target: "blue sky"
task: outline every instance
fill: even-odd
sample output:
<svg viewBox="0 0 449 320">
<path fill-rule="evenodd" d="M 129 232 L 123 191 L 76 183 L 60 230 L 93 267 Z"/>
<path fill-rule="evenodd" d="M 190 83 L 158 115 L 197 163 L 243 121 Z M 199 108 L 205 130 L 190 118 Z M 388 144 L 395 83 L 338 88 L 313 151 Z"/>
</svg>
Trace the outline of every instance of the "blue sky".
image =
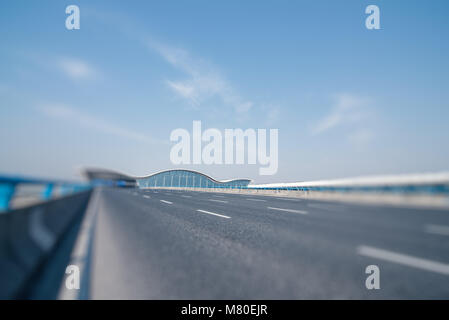
<svg viewBox="0 0 449 320">
<path fill-rule="evenodd" d="M 283 182 L 377 174 L 429 172 L 449 170 L 449 36 L 449 1 L 381 1 L 377 0 L 305 1 L 34 1 L 1 1 L 0 8 L 0 173 L 74 179 L 81 166 L 99 166 L 139 175 L 174 167 L 170 161 L 170 132 L 178 127 L 192 131 L 192 120 L 201 120 L 204 128 L 279 128 L 279 170 L 275 176 L 258 176 L 259 165 L 192 165 L 183 167 L 200 170 L 219 178 L 249 177 L 258 182 Z M 380 7 L 381 30 L 366 30 L 365 25 L 365 9 L 370 3 Z M 66 5 L 77 4 L 81 12 L 81 30 L 65 29 Z"/>
</svg>

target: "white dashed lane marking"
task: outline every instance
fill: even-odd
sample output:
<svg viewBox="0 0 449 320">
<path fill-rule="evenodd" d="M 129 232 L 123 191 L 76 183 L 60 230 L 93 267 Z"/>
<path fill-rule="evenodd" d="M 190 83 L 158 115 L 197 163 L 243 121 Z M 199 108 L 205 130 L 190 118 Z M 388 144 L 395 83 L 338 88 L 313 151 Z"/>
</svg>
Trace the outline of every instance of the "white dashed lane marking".
<svg viewBox="0 0 449 320">
<path fill-rule="evenodd" d="M 415 268 L 433 272 L 438 273 L 445 275 L 449 275 L 449 265 L 443 263 L 421 258 L 377 248 L 362 245 L 362 246 L 357 247 L 357 253 L 360 255 L 366 256 L 371 258 L 375 258 L 399 264 Z"/>
<path fill-rule="evenodd" d="M 308 214 L 308 212 L 303 210 L 286 209 L 284 208 L 268 207 L 267 208 L 267 209 L 280 211 L 294 213 L 304 214 Z"/>
<path fill-rule="evenodd" d="M 217 202 L 224 203 L 228 203 L 228 201 L 223 200 L 209 199 L 209 201 Z"/>
<path fill-rule="evenodd" d="M 428 224 L 430 225 L 428 225 L 425 226 L 425 232 L 432 234 L 444 236 L 449 236 L 449 226 Z"/>
<path fill-rule="evenodd" d="M 300 199 L 286 198 L 275 198 L 279 200 L 296 201 L 302 201 Z"/>
<path fill-rule="evenodd" d="M 211 215 L 217 216 L 223 218 L 230 219 L 231 217 L 215 213 L 208 211 L 198 209 L 198 210 L 195 211 Z"/>
<path fill-rule="evenodd" d="M 312 204 L 307 204 L 308 207 L 324 210 L 331 211 L 336 212 L 334 211 L 341 212 L 345 212 L 348 210 L 337 205 L 315 204 L 315 203 Z"/>
<path fill-rule="evenodd" d="M 266 202 L 266 200 L 260 199 L 247 198 L 245 199 L 251 201 Z"/>
</svg>

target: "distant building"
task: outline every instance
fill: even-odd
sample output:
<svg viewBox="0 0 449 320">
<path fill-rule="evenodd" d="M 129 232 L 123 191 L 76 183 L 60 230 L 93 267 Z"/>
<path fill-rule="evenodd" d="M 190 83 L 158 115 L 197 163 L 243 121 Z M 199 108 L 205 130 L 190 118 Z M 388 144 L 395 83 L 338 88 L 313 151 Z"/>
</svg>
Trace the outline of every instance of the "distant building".
<svg viewBox="0 0 449 320">
<path fill-rule="evenodd" d="M 134 177 L 109 170 L 103 169 L 94 169 L 90 168 L 83 171 L 84 175 L 95 185 L 105 185 L 123 187 L 158 188 L 163 187 L 172 188 L 224 188 L 235 189 L 246 188 L 252 180 L 249 179 L 217 180 L 207 175 L 197 171 L 182 169 L 176 169 L 166 170 L 142 177 Z"/>
<path fill-rule="evenodd" d="M 137 182 L 140 188 L 163 187 L 167 187 L 182 188 L 186 187 L 193 188 L 229 188 L 233 189 L 246 188 L 251 181 L 250 179 L 217 180 L 207 175 L 197 171 L 181 169 L 175 169 L 171 170 L 165 170 L 145 177 L 137 178 Z"/>
<path fill-rule="evenodd" d="M 82 174 L 89 180 L 91 184 L 96 185 L 100 185 L 122 187 L 137 187 L 137 183 L 136 178 L 120 173 L 110 170 L 98 168 L 88 168 L 83 170 Z"/>
</svg>

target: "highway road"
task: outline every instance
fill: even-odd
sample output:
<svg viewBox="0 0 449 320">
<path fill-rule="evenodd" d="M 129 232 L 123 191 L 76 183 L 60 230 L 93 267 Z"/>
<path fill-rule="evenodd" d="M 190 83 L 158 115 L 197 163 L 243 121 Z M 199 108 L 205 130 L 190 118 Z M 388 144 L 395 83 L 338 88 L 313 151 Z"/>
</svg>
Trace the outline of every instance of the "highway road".
<svg viewBox="0 0 449 320">
<path fill-rule="evenodd" d="M 250 195 L 180 191 L 124 189 L 100 189 L 96 195 L 96 216 L 93 226 L 92 247 L 88 272 L 89 298 L 94 299 L 421 299 L 449 299 L 449 211 L 445 210 L 389 207 Z M 368 290 L 365 285 L 367 265 L 377 265 L 380 271 L 380 289 Z"/>
</svg>

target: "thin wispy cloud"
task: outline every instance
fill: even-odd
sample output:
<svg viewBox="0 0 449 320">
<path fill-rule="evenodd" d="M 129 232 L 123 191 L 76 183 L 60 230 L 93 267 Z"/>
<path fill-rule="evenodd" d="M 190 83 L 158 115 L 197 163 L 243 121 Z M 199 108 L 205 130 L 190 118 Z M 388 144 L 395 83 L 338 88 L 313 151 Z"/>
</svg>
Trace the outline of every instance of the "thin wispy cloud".
<svg viewBox="0 0 449 320">
<path fill-rule="evenodd" d="M 94 116 L 80 111 L 66 105 L 58 104 L 45 104 L 47 105 L 42 105 L 37 108 L 40 112 L 49 117 L 59 120 L 63 120 L 80 126 L 85 128 L 89 128 L 105 134 L 111 135 L 136 141 L 144 143 L 159 144 L 164 144 L 165 142 L 140 133 L 103 120 Z"/>
<path fill-rule="evenodd" d="M 367 102 L 366 100 L 351 94 L 341 94 L 336 96 L 336 101 L 330 112 L 313 126 L 311 131 L 312 135 L 316 135 L 324 133 L 333 129 L 340 126 L 357 124 L 361 121 L 366 117 L 366 112 L 365 107 Z"/>
<path fill-rule="evenodd" d="M 372 128 L 372 122 L 368 121 L 372 115 L 371 109 L 369 108 L 370 100 L 351 94 L 340 94 L 335 97 L 335 103 L 331 109 L 331 111 L 314 125 L 311 129 L 311 135 L 316 136 L 332 132 L 334 134 L 344 134 L 347 141 L 352 144 L 360 146 L 365 145 L 370 142 L 375 138 L 374 130 Z"/>
<path fill-rule="evenodd" d="M 70 58 L 61 58 L 58 62 L 58 66 L 62 72 L 72 79 L 78 80 L 79 79 L 84 79 L 91 78 L 95 76 L 96 72 L 93 67 L 83 60 Z"/>
<path fill-rule="evenodd" d="M 193 106 L 198 107 L 200 103 L 198 99 L 199 99 L 198 95 L 199 95 L 197 88 L 193 85 L 192 85 L 185 83 L 179 82 L 175 82 L 167 80 L 166 83 L 173 91 L 190 102 Z"/>
<path fill-rule="evenodd" d="M 148 33 L 142 32 L 142 28 L 132 19 L 123 15 L 115 13 L 103 13 L 94 13 L 97 18 L 105 23 L 113 22 L 116 27 L 116 20 L 121 22 L 119 30 L 127 37 L 132 39 L 136 39 L 144 46 L 152 52 L 156 52 L 160 56 L 169 64 L 176 69 L 184 73 L 186 77 L 182 79 L 168 79 L 164 82 L 170 90 L 177 96 L 185 100 L 193 108 L 198 109 L 211 99 L 218 98 L 225 106 L 229 106 L 237 113 L 240 120 L 245 119 L 247 114 L 254 107 L 254 102 L 243 98 L 229 82 L 225 78 L 220 72 L 218 68 L 206 60 L 194 56 L 188 51 L 182 48 L 171 46 L 159 41 L 155 41 Z"/>
<path fill-rule="evenodd" d="M 230 84 L 213 65 L 201 59 L 193 58 L 191 54 L 184 49 L 176 48 L 152 42 L 146 43 L 150 49 L 158 53 L 164 60 L 175 68 L 185 73 L 187 77 L 181 80 L 167 80 L 166 84 L 175 94 L 184 99 L 193 107 L 198 108 L 204 103 L 213 98 L 219 98 L 223 104 L 227 105 L 233 108 L 236 113 L 240 115 L 246 113 L 253 107 L 254 103 L 251 101 L 243 99 Z"/>
</svg>

